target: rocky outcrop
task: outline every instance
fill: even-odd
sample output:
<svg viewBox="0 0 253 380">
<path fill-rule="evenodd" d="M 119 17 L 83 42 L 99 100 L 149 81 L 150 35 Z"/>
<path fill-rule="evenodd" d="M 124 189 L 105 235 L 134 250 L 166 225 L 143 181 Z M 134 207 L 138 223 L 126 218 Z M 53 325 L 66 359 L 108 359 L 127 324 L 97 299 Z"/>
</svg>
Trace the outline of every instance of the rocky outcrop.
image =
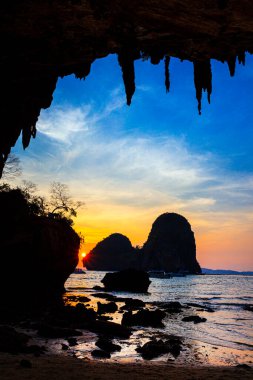
<svg viewBox="0 0 253 380">
<path fill-rule="evenodd" d="M 112 54 L 117 54 L 125 87 L 127 104 L 130 104 L 135 88 L 134 60 L 139 59 L 150 59 L 152 64 L 157 64 L 160 60 L 165 60 L 165 85 L 168 92 L 170 83 L 169 66 L 170 57 L 193 61 L 194 69 L 194 79 L 199 112 L 201 112 L 202 91 L 206 91 L 210 101 L 212 83 L 211 66 L 210 59 L 215 59 L 228 64 L 230 75 L 234 74 L 236 62 L 244 64 L 246 51 L 252 52 L 253 40 L 253 4 L 248 0 L 234 1 L 218 0 L 214 1 L 192 0 L 162 0 L 150 1 L 146 0 L 132 1 L 114 0 L 94 1 L 76 1 L 58 0 L 47 2 L 39 0 L 28 2 L 14 0 L 10 2 L 1 2 L 0 9 L 1 56 L 0 61 L 2 98 L 1 105 L 0 156 L 0 175 L 4 163 L 12 147 L 22 131 L 23 146 L 27 147 L 31 138 L 36 136 L 36 123 L 41 109 L 50 106 L 58 77 L 75 74 L 77 78 L 84 78 L 89 74 L 91 65 L 96 59 Z"/>
<path fill-rule="evenodd" d="M 153 224 L 147 241 L 143 247 L 143 251 L 142 268 L 145 270 L 163 270 L 167 272 L 201 273 L 200 267 L 196 259 L 196 247 L 194 234 L 188 221 L 181 215 L 174 213 L 164 213 L 157 218 Z"/>
<path fill-rule="evenodd" d="M 94 249 L 90 251 L 88 255 L 83 259 L 83 263 L 86 268 L 91 270 L 114 271 L 125 269 L 136 266 L 136 256 L 135 251 L 130 241 L 127 237 L 123 235 L 118 233 L 114 233 L 109 236 L 97 244 Z"/>
<path fill-rule="evenodd" d="M 33 215 L 29 205 L 19 190 L 11 190 L 7 192 L 0 192 L 1 223 L 0 236 L 0 286 L 3 291 L 2 297 L 8 297 L 10 301 L 23 303 L 29 300 L 31 295 L 40 303 L 43 298 L 47 298 L 64 292 L 64 284 L 69 275 L 74 271 L 78 261 L 78 254 L 80 239 L 76 233 L 65 220 L 57 220 L 47 217 Z"/>
<path fill-rule="evenodd" d="M 130 241 L 126 236 L 116 233 L 111 235 L 100 242 L 96 246 L 83 260 L 83 264 L 87 269 L 96 270 L 113 271 L 122 270 L 130 268 L 145 271 L 158 270 L 177 273 L 180 272 L 195 274 L 201 273 L 200 267 L 196 259 L 196 247 L 194 234 L 188 221 L 181 215 L 174 213 L 164 213 L 157 218 L 153 225 L 148 238 L 142 249 L 137 249 L 133 247 Z"/>
<path fill-rule="evenodd" d="M 106 290 L 126 291 L 129 292 L 147 292 L 149 286 L 151 282 L 149 278 L 148 274 L 143 271 L 133 269 L 124 270 L 119 272 L 113 273 L 107 273 L 101 281 L 104 285 Z"/>
</svg>

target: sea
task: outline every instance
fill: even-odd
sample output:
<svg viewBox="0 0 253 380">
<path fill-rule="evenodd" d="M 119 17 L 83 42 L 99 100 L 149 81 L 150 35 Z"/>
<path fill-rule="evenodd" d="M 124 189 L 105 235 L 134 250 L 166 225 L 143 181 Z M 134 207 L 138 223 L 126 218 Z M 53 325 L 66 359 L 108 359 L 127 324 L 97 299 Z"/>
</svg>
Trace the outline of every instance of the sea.
<svg viewBox="0 0 253 380">
<path fill-rule="evenodd" d="M 169 335 L 175 335 L 181 337 L 183 341 L 183 351 L 176 360 L 169 353 L 155 360 L 172 363 L 176 362 L 177 365 L 232 365 L 245 364 L 253 366 L 253 312 L 245 309 L 245 305 L 253 305 L 253 276 L 221 275 L 189 275 L 185 277 L 176 277 L 165 279 L 153 278 L 147 293 L 109 292 L 115 296 L 137 298 L 146 302 L 149 309 L 155 309 L 158 302 L 178 301 L 183 304 L 192 303 L 200 304 L 199 307 L 184 309 L 183 313 L 169 314 L 164 318 L 164 328 L 151 328 L 135 327 L 132 336 L 128 339 L 114 340 L 122 347 L 121 351 L 112 354 L 111 361 L 122 362 L 136 362 L 143 360 L 136 351 L 137 347 L 154 338 L 164 339 Z M 96 297 L 97 292 L 92 288 L 96 285 L 100 285 L 105 272 L 97 271 L 87 271 L 82 274 L 72 274 L 65 284 L 67 295 L 85 295 L 91 299 L 90 306 L 96 310 L 97 302 L 108 302 Z M 72 348 L 72 354 L 81 359 L 91 359 L 91 351 L 95 349 L 96 335 L 90 332 L 84 332 L 83 336 L 76 346 Z M 182 321 L 182 316 L 198 315 L 207 319 L 206 322 L 197 324 Z M 122 313 L 117 312 L 111 315 L 113 322 L 121 323 Z M 213 313 L 202 310 L 201 305 L 214 309 Z"/>
</svg>

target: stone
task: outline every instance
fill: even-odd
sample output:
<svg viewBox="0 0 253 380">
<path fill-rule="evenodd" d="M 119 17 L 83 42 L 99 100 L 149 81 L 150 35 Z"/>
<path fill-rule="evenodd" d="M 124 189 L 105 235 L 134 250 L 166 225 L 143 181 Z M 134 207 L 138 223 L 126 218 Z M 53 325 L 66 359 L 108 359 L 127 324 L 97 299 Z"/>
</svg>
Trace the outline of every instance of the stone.
<svg viewBox="0 0 253 380">
<path fill-rule="evenodd" d="M 97 312 L 98 314 L 113 313 L 117 311 L 118 309 L 118 308 L 115 302 L 110 302 L 105 304 L 98 302 L 97 305 Z"/>
<path fill-rule="evenodd" d="M 198 316 L 187 316 L 183 318 L 182 321 L 185 322 L 194 322 L 194 324 L 200 323 L 202 322 L 206 322 L 207 320 L 206 318 L 202 318 Z"/>
<path fill-rule="evenodd" d="M 253 312 L 253 305 L 249 304 L 248 305 L 244 305 L 243 308 L 245 310 Z"/>
<path fill-rule="evenodd" d="M 130 298 L 126 299 L 125 300 L 125 305 L 124 305 L 119 309 L 124 310 L 137 310 L 141 308 L 145 307 L 145 303 L 141 300 L 137 299 Z"/>
<path fill-rule="evenodd" d="M 135 350 L 139 353 L 140 353 L 143 358 L 143 359 L 150 360 L 165 354 L 169 353 L 176 357 L 180 354 L 182 347 L 182 343 L 180 339 L 181 338 L 174 337 L 165 341 L 161 340 L 154 339 L 146 343 L 141 347 L 139 347 Z"/>
<path fill-rule="evenodd" d="M 136 293 L 138 292 L 142 293 L 147 292 L 149 286 L 151 282 L 147 273 L 146 272 L 133 269 L 124 270 L 119 272 L 113 273 L 107 273 L 101 281 L 104 285 L 107 290 L 134 292 Z"/>
<path fill-rule="evenodd" d="M 109 359 L 111 357 L 110 353 L 107 352 L 102 350 L 93 350 L 91 353 L 92 356 L 96 358 L 103 359 Z"/>
<path fill-rule="evenodd" d="M 70 347 L 77 345 L 77 339 L 72 337 L 71 337 L 67 339 L 68 342 Z"/>
<path fill-rule="evenodd" d="M 96 343 L 94 344 L 102 350 L 110 353 L 121 350 L 121 346 L 118 345 L 111 342 L 111 340 L 100 337 Z"/>
<path fill-rule="evenodd" d="M 133 315 L 132 311 L 125 312 L 122 318 L 122 325 L 131 326 L 142 326 L 159 327 L 163 327 L 163 325 L 162 320 L 165 318 L 166 314 L 165 312 L 158 309 L 153 311 L 152 311 L 144 309 L 139 311 Z"/>
<path fill-rule="evenodd" d="M 172 302 L 168 302 L 159 304 L 159 307 L 166 311 L 168 313 L 178 313 L 182 312 L 183 305 L 180 302 L 176 301 L 170 301 Z"/>
<path fill-rule="evenodd" d="M 188 221 L 181 215 L 174 213 L 164 213 L 157 218 L 153 224 L 147 240 L 143 247 L 142 253 L 143 257 L 142 262 L 142 269 L 147 270 L 161 270 L 167 272 L 189 273 L 194 274 L 201 273 L 200 267 L 196 259 L 196 247 L 194 234 Z"/>
</svg>

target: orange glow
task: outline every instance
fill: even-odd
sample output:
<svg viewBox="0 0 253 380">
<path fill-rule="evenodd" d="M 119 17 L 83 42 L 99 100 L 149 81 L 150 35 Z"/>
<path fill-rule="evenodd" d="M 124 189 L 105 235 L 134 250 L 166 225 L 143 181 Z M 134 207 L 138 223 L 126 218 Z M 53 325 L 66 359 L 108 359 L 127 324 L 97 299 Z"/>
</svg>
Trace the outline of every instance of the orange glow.
<svg viewBox="0 0 253 380">
<path fill-rule="evenodd" d="M 153 222 L 160 214 L 166 211 L 170 211 L 177 212 L 186 217 L 189 221 L 195 234 L 197 249 L 197 258 L 201 266 L 206 268 L 219 269 L 250 270 L 253 268 L 253 258 L 252 254 L 253 240 L 252 230 L 253 216 L 251 212 L 246 213 L 236 212 L 225 214 L 217 212 L 203 215 L 201 212 L 190 213 L 175 207 L 159 207 L 146 211 L 145 209 L 104 203 L 98 205 L 90 204 L 89 209 L 84 213 L 80 212 L 77 219 L 76 228 L 84 234 L 85 238 L 85 250 L 88 254 L 94 247 L 97 243 L 109 235 L 116 232 L 124 234 L 129 238 L 133 245 L 141 245 L 146 241 Z M 83 265 L 82 248 L 80 254 L 80 265 Z"/>
<path fill-rule="evenodd" d="M 87 254 L 84 252 L 81 254 L 82 258 L 86 257 Z"/>
</svg>

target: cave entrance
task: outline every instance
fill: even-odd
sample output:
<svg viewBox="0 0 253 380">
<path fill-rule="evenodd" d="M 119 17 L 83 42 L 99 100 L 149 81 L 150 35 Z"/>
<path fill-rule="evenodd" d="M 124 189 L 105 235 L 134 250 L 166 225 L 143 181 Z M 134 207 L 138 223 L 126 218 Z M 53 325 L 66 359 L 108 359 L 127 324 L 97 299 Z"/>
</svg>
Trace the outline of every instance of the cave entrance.
<svg viewBox="0 0 253 380">
<path fill-rule="evenodd" d="M 231 259 L 236 269 L 241 262 L 241 241 L 247 241 L 244 251 L 244 265 L 249 265 L 253 241 L 248 232 L 252 224 L 252 162 L 251 157 L 253 132 L 251 126 L 253 112 L 251 102 L 253 57 L 246 56 L 247 67 L 239 66 L 234 78 L 230 79 L 227 65 L 212 60 L 213 91 L 211 105 L 208 105 L 206 94 L 202 98 L 202 116 L 198 115 L 194 78 L 193 63 L 170 59 L 170 92 L 166 95 L 166 78 L 164 61 L 152 66 L 149 61 L 135 60 L 135 81 L 136 87 L 131 106 L 127 108 L 122 74 L 115 54 L 93 62 L 89 76 L 83 81 L 70 76 L 59 79 L 51 107 L 42 111 L 37 126 L 37 136 L 24 153 L 20 139 L 12 152 L 21 157 L 24 177 L 33 181 L 44 191 L 53 179 L 68 184 L 75 198 L 85 200 L 86 208 L 77 216 L 76 227 L 86 235 L 86 250 L 91 249 L 95 243 L 113 232 L 120 232 L 130 237 L 133 244 L 141 245 L 145 239 L 152 223 L 159 214 L 166 211 L 178 212 L 190 220 L 197 238 L 199 259 L 202 265 L 213 268 L 219 264 L 227 267 Z"/>
</svg>

